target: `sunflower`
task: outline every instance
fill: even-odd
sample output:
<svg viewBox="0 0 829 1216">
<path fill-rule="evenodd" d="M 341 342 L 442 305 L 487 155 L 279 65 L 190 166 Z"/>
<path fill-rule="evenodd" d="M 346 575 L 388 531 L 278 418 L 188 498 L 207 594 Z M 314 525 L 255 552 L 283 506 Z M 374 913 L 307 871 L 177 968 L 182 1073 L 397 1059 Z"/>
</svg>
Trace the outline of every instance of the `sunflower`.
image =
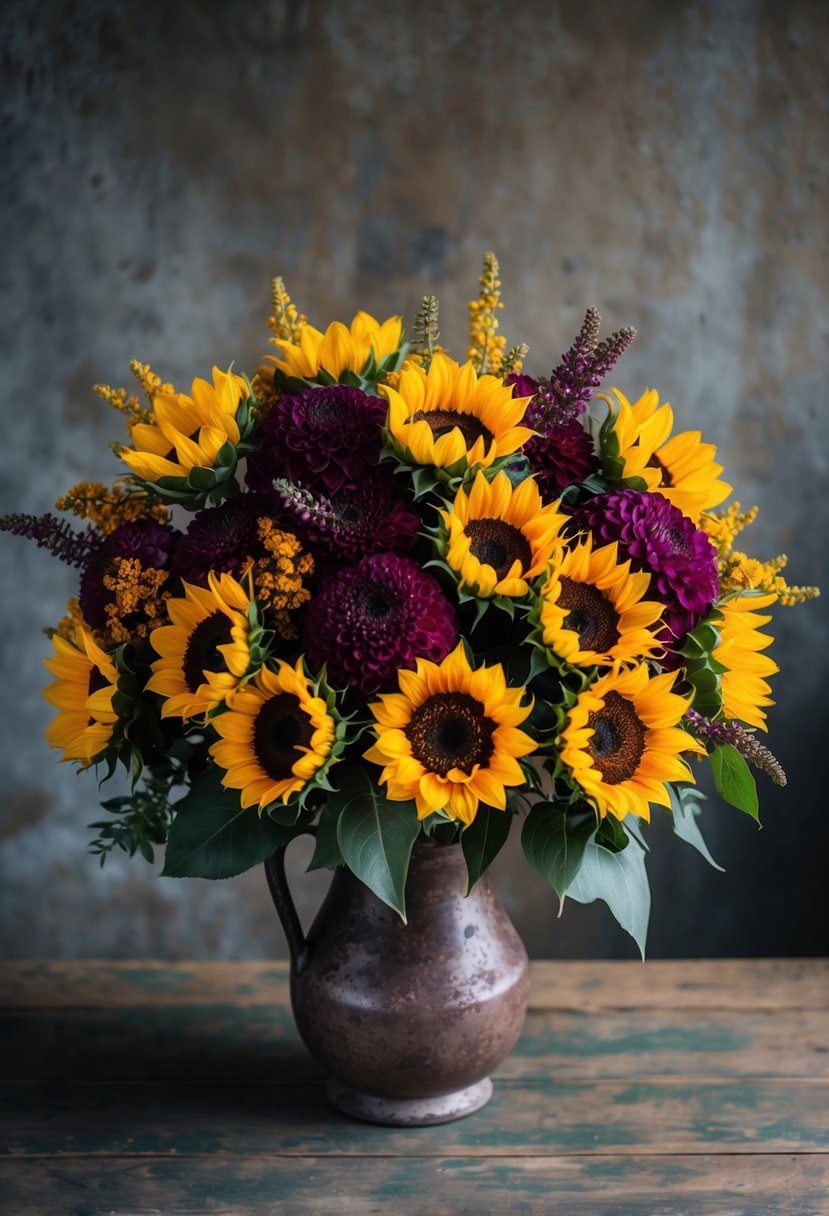
<svg viewBox="0 0 829 1216">
<path fill-rule="evenodd" d="M 648 573 L 631 573 L 630 561 L 619 562 L 616 542 L 594 550 L 592 536 L 588 536 L 570 550 L 560 550 L 556 555 L 540 598 L 539 621 L 543 643 L 560 658 L 576 666 L 604 666 L 617 662 L 626 664 L 650 657 L 661 648 L 654 626 L 658 626 L 663 610 L 663 604 L 645 599 L 651 580 Z"/>
<path fill-rule="evenodd" d="M 375 718 L 376 743 L 365 753 L 365 758 L 384 767 L 379 780 L 386 784 L 389 800 L 415 800 L 419 819 L 439 810 L 468 825 L 474 820 L 480 802 L 502 810 L 506 807 L 506 787 L 522 785 L 525 779 L 517 759 L 537 750 L 534 740 L 517 728 L 531 713 L 531 706 L 521 707 L 524 688 L 508 688 L 501 664 L 471 669 L 462 642 L 439 664 L 418 658 L 415 671 L 401 670 L 398 674 L 399 692 L 384 695 L 370 706 Z"/>
<path fill-rule="evenodd" d="M 725 667 L 722 677 L 723 711 L 726 718 L 734 718 L 766 731 L 764 707 L 775 704 L 769 695 L 771 690 L 766 678 L 780 670 L 772 659 L 762 653 L 774 641 L 771 636 L 760 631 L 772 618 L 768 615 L 762 615 L 754 610 L 766 608 L 778 599 L 774 594 L 760 595 L 742 595 L 727 599 L 716 605 L 722 619 L 718 627 L 720 634 L 720 642 L 713 652 L 713 658 Z"/>
<path fill-rule="evenodd" d="M 677 725 L 689 707 L 686 699 L 671 691 L 677 674 L 669 672 L 651 678 L 644 663 L 629 670 L 614 669 L 598 679 L 579 695 L 562 733 L 561 759 L 585 793 L 593 800 L 603 818 L 608 812 L 622 820 L 629 812 L 649 820 L 651 802 L 670 808 L 670 799 L 665 783 L 673 780 L 694 781 L 687 764 L 680 755 L 684 750 L 704 754 L 705 748 Z"/>
<path fill-rule="evenodd" d="M 267 356 L 268 361 L 287 377 L 310 382 L 317 381 L 324 372 L 337 382 L 345 372 L 351 372 L 359 375 L 366 371 L 373 355 L 376 367 L 398 352 L 403 340 L 402 318 L 398 316 L 388 318 L 382 323 L 366 312 L 360 310 L 353 319 L 350 328 L 340 322 L 330 324 L 324 334 L 307 323 L 300 330 L 298 344 L 281 338 L 278 343 L 284 357 Z"/>
<path fill-rule="evenodd" d="M 280 797 L 285 804 L 291 796 L 306 787 L 328 761 L 335 738 L 335 723 L 322 698 L 315 693 L 304 673 L 301 657 L 294 667 L 280 660 L 276 672 L 263 666 L 256 675 L 234 698 L 229 711 L 216 717 L 212 724 L 221 737 L 209 750 L 225 774 L 221 781 L 225 787 L 240 790 L 243 809 L 258 803 L 260 811 Z"/>
<path fill-rule="evenodd" d="M 156 628 L 150 635 L 150 642 L 160 657 L 153 665 L 153 673 L 146 687 L 166 698 L 160 716 L 188 718 L 207 714 L 232 696 L 250 666 L 248 610 L 252 602 L 241 585 L 229 574 L 208 574 L 208 589 L 183 583 L 186 597 L 168 600 L 167 608 L 172 624 Z"/>
<path fill-rule="evenodd" d="M 151 422 L 134 424 L 130 429 L 130 436 L 135 448 L 120 448 L 119 455 L 137 476 L 152 484 L 164 477 L 187 478 L 193 468 L 213 468 L 218 454 L 227 442 L 237 446 L 241 437 L 236 415 L 241 401 L 248 396 L 248 388 L 243 377 L 213 367 L 213 385 L 202 379 L 194 379 L 190 396 L 180 393 L 160 393 L 153 398 Z"/>
<path fill-rule="evenodd" d="M 682 432 L 670 437 L 673 426 L 673 411 L 668 402 L 659 407 L 658 392 L 648 389 L 633 405 L 618 389 L 613 389 L 616 406 L 605 396 L 613 417 L 612 438 L 614 463 L 619 462 L 615 480 L 625 480 L 632 477 L 643 478 L 648 490 L 659 492 L 696 523 L 703 512 L 719 504 L 730 494 L 732 487 L 717 478 L 724 468 L 715 462 L 716 446 L 703 442 L 699 431 Z"/>
<path fill-rule="evenodd" d="M 499 595 L 518 598 L 527 594 L 530 581 L 543 571 L 556 547 L 563 544 L 558 533 L 567 517 L 557 512 L 558 503 L 543 505 L 536 483 L 529 477 L 514 488 L 505 473 L 498 473 L 490 483 L 480 470 L 470 492 L 459 490 L 450 511 L 440 511 L 446 533 L 446 562 L 459 577 L 461 588 L 483 598 Z"/>
<path fill-rule="evenodd" d="M 118 673 L 112 661 L 96 643 L 87 629 L 81 624 L 74 632 L 81 645 L 75 645 L 57 634 L 52 639 L 55 656 L 45 660 L 45 667 L 58 679 L 44 690 L 45 699 L 60 711 L 47 729 L 46 736 L 50 745 L 63 750 L 62 760 L 78 760 L 87 768 L 109 745 L 118 716 L 112 707 L 112 699 L 117 689 Z"/>
<path fill-rule="evenodd" d="M 478 376 L 470 361 L 462 366 L 444 354 L 433 356 L 428 372 L 413 364 L 402 371 L 396 390 L 384 384 L 378 387 L 389 403 L 388 427 L 401 455 L 410 463 L 444 469 L 460 463 L 471 467 L 488 467 L 498 458 L 514 453 L 531 437 L 532 431 L 520 425 L 530 397 L 513 397 L 513 389 L 493 375 Z"/>
</svg>

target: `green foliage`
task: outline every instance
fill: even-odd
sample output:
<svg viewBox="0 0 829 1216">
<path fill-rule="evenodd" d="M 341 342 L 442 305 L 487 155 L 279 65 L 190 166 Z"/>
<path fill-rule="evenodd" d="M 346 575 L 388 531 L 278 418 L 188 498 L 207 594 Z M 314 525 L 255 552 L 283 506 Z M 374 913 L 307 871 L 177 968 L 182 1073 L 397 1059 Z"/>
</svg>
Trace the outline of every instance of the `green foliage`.
<svg viewBox="0 0 829 1216">
<path fill-rule="evenodd" d="M 479 879 L 486 871 L 507 840 L 511 826 L 513 816 L 508 810 L 504 811 L 480 804 L 474 819 L 462 832 L 461 843 L 469 878 L 467 895 Z"/>
<path fill-rule="evenodd" d="M 598 899 L 604 901 L 619 924 L 634 940 L 644 960 L 651 901 L 650 889 L 645 866 L 645 851 L 634 838 L 630 846 L 619 852 L 610 852 L 594 840 L 587 841 L 580 866 L 567 891 L 567 895 L 578 902 L 587 904 Z"/>
<path fill-rule="evenodd" d="M 296 822 L 278 823 L 267 814 L 259 815 L 257 807 L 241 808 L 239 791 L 226 789 L 221 784 L 221 771 L 214 765 L 205 769 L 182 800 L 174 807 L 175 815 L 170 828 L 162 875 L 172 877 L 228 878 L 243 872 L 262 862 L 304 830 L 304 825 Z"/>
<path fill-rule="evenodd" d="M 134 790 L 131 794 L 106 800 L 101 805 L 113 818 L 88 825 L 99 833 L 90 845 L 90 852 L 99 857 L 101 867 L 114 848 L 121 849 L 131 857 L 139 852 L 149 864 L 155 860 L 154 846 L 163 845 L 167 839 L 171 814 L 170 797 L 171 780 L 146 774 L 143 779 L 143 786 Z"/>
<path fill-rule="evenodd" d="M 708 618 L 688 634 L 680 650 L 685 660 L 685 679 L 694 689 L 692 705 L 695 710 L 706 717 L 715 718 L 722 709 L 722 675 L 726 668 L 713 657 L 713 652 L 719 644 L 720 636 L 718 626 L 721 621 L 720 614 L 713 612 Z"/>
<path fill-rule="evenodd" d="M 337 814 L 337 841 L 344 863 L 376 896 L 397 912 L 405 922 L 405 885 L 412 848 L 421 830 L 414 803 L 390 801 L 383 796 L 370 775 L 363 767 L 346 768 L 340 775 L 341 789 L 331 796 L 332 813 Z"/>
<path fill-rule="evenodd" d="M 525 822 L 522 832 L 522 849 L 527 860 L 556 892 L 559 897 L 559 915 L 563 907 L 564 899 L 581 867 L 587 846 L 597 832 L 597 817 L 594 811 L 584 806 L 571 808 L 556 802 L 545 802 L 534 805 Z"/>
<path fill-rule="evenodd" d="M 759 805 L 755 780 L 746 761 L 733 745 L 725 743 L 716 746 L 710 754 L 710 760 L 716 788 L 722 797 L 729 803 L 752 817 L 759 823 Z"/>
<path fill-rule="evenodd" d="M 320 815 L 316 830 L 315 848 L 307 868 L 309 871 L 326 868 L 332 869 L 345 863 L 337 838 L 337 825 L 339 817 L 339 811 L 336 805 L 327 802 Z"/>
<path fill-rule="evenodd" d="M 724 872 L 722 867 L 717 864 L 711 855 L 697 823 L 697 817 L 702 813 L 700 803 L 706 796 L 693 785 L 667 785 L 671 800 L 673 827 L 676 835 L 697 850 L 715 870 Z"/>
</svg>

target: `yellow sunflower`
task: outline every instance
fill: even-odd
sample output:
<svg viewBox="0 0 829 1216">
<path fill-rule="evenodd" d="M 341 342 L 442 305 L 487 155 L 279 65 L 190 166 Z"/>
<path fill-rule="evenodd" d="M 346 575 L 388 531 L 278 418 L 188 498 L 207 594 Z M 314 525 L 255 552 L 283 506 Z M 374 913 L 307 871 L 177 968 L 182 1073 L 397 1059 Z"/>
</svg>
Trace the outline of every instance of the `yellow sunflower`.
<svg viewBox="0 0 829 1216">
<path fill-rule="evenodd" d="M 212 468 L 220 449 L 229 441 L 236 446 L 240 440 L 240 431 L 235 417 L 239 404 L 249 393 L 243 377 L 213 367 L 213 385 L 202 379 L 194 379 L 190 396 L 180 393 L 160 393 L 153 398 L 151 422 L 134 424 L 130 429 L 130 436 L 135 448 L 121 448 L 119 454 L 132 471 L 147 482 L 154 482 L 163 477 L 186 478 L 195 467 Z"/>
<path fill-rule="evenodd" d="M 673 411 L 668 402 L 659 407 L 658 392 L 648 389 L 633 405 L 618 389 L 613 389 L 617 405 L 605 398 L 614 416 L 613 431 L 622 467 L 617 480 L 635 477 L 643 478 L 649 491 L 657 491 L 697 524 L 703 512 L 719 504 L 730 494 L 732 487 L 718 478 L 724 467 L 715 462 L 716 445 L 702 442 L 700 431 L 681 432 L 671 437 L 673 426 Z"/>
<path fill-rule="evenodd" d="M 517 759 L 536 751 L 537 743 L 519 728 L 532 709 L 521 705 L 525 689 L 508 687 L 500 664 L 471 669 L 462 642 L 439 664 L 418 658 L 416 671 L 402 670 L 398 673 L 400 693 L 385 694 L 371 706 L 378 741 L 365 753 L 365 758 L 384 767 L 379 779 L 386 784 L 389 800 L 415 800 L 419 819 L 439 810 L 468 825 L 475 817 L 480 801 L 502 810 L 506 807 L 506 787 L 523 785 L 525 779 Z"/>
<path fill-rule="evenodd" d="M 322 698 L 316 695 L 304 674 L 301 657 L 294 668 L 281 660 L 275 672 L 264 666 L 234 698 L 231 708 L 214 719 L 212 724 L 221 737 L 209 750 L 225 774 L 221 781 L 225 787 L 240 790 L 242 808 L 258 804 L 260 811 L 280 797 L 284 804 L 293 794 L 301 791 L 328 760 L 335 738 L 335 724 Z"/>
<path fill-rule="evenodd" d="M 46 736 L 50 745 L 63 750 L 62 760 L 79 761 L 86 768 L 108 747 L 118 716 L 112 708 L 112 698 L 117 689 L 118 673 L 111 659 L 95 642 L 87 629 L 81 625 L 76 627 L 75 634 L 81 645 L 76 645 L 56 634 L 52 639 L 55 656 L 45 660 L 45 667 L 58 679 L 44 690 L 45 699 L 60 711 L 47 729 Z"/>
<path fill-rule="evenodd" d="M 734 718 L 766 731 L 766 714 L 764 708 L 775 704 L 769 695 L 772 690 L 766 679 L 779 670 L 777 664 L 763 652 L 774 641 L 771 636 L 760 631 L 771 619 L 770 615 L 760 614 L 755 610 L 765 608 L 776 602 L 776 594 L 760 595 L 741 595 L 724 601 L 716 606 L 723 618 L 718 627 L 720 631 L 720 642 L 713 652 L 713 658 L 722 664 L 726 669 L 722 677 L 723 711 L 726 718 Z"/>
<path fill-rule="evenodd" d="M 230 698 L 250 667 L 248 610 L 251 600 L 241 585 L 227 573 L 217 578 L 212 572 L 208 575 L 209 587 L 205 589 L 184 583 L 185 597 L 167 600 L 167 609 L 172 624 L 158 627 L 150 635 L 150 642 L 160 657 L 153 665 L 153 673 L 146 687 L 166 698 L 160 716 L 188 718 L 206 714 Z"/>
<path fill-rule="evenodd" d="M 684 750 L 704 754 L 705 748 L 677 725 L 688 708 L 687 700 L 671 691 L 678 675 L 670 672 L 650 678 L 646 664 L 627 670 L 615 669 L 602 676 L 580 694 L 570 712 L 562 737 L 561 759 L 583 790 L 595 803 L 603 819 L 608 812 L 622 820 L 629 812 L 649 820 L 651 802 L 667 807 L 671 805 L 665 783 L 673 780 L 693 781 L 693 777 L 681 754 Z"/>
<path fill-rule="evenodd" d="M 590 535 L 571 549 L 560 550 L 556 555 L 541 594 L 539 617 L 543 643 L 559 657 L 576 666 L 604 666 L 619 662 L 627 664 L 652 656 L 662 648 L 656 635 L 663 607 L 660 603 L 645 599 L 650 583 L 650 574 L 630 572 L 630 561 L 619 562 L 616 542 L 595 549 Z"/>
<path fill-rule="evenodd" d="M 317 379 L 322 371 L 327 372 L 336 382 L 347 370 L 359 375 L 365 370 L 373 351 L 377 366 L 400 348 L 403 337 L 402 317 L 397 316 L 388 318 L 382 323 L 366 312 L 360 311 L 355 316 L 349 328 L 341 322 L 334 322 L 328 326 L 324 334 L 308 323 L 301 327 L 297 344 L 281 337 L 278 343 L 284 357 L 267 356 L 268 361 L 287 376 L 309 381 Z"/>
<path fill-rule="evenodd" d="M 555 548 L 564 544 L 559 534 L 566 517 L 558 512 L 556 503 L 543 505 L 536 483 L 532 478 L 527 478 L 514 488 L 505 473 L 498 473 L 490 483 L 480 470 L 470 492 L 459 490 L 450 511 L 440 511 L 447 534 L 446 562 L 458 575 L 463 589 L 476 589 L 474 593 L 483 598 L 499 595 L 520 598 L 528 593 L 529 581 L 541 574 L 548 563 Z"/>
<path fill-rule="evenodd" d="M 463 462 L 470 467 L 489 467 L 497 458 L 515 453 L 534 433 L 520 424 L 531 397 L 513 397 L 513 390 L 496 377 L 489 375 L 478 376 L 471 362 L 461 365 L 443 354 L 435 354 L 427 373 L 415 364 L 406 367 L 400 376 L 397 389 L 381 384 L 378 389 L 389 401 L 388 425 L 393 438 L 414 464 L 444 468 Z"/>
</svg>

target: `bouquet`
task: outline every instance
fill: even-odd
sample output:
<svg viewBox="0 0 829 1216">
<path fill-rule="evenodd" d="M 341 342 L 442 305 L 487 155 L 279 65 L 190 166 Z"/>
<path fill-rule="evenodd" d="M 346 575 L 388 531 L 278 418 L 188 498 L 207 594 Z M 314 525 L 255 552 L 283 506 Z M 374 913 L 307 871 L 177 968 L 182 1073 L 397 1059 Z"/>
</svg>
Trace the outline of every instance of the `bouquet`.
<svg viewBox="0 0 829 1216">
<path fill-rule="evenodd" d="M 589 308 L 578 336 L 548 378 L 525 374 L 526 344 L 507 345 L 499 330 L 499 263 L 487 253 L 462 364 L 440 346 L 437 299 L 425 296 L 408 340 L 399 316 L 381 322 L 364 312 L 321 331 L 300 315 L 279 278 L 273 282 L 272 353 L 251 377 L 219 368 L 181 392 L 135 361 L 136 392 L 97 385 L 96 391 L 125 417 L 129 442 L 112 446 L 125 471 L 110 485 L 82 482 L 55 504 L 87 524 L 83 531 L 51 514 L 7 516 L 1 528 L 32 539 L 79 570 L 78 593 L 51 637 L 48 740 L 68 761 L 111 777 L 122 765 L 130 775 L 129 793 L 107 800 L 91 847 L 103 863 L 114 847 L 154 860 L 154 846 L 165 845 L 164 875 L 227 878 L 265 860 L 302 832 L 316 837 L 311 868 L 345 866 L 403 917 L 408 862 L 417 839 L 462 846 L 472 889 L 519 819 L 524 856 L 563 899 L 603 900 L 643 951 L 650 904 L 644 831 L 654 806 L 671 815 L 676 833 L 711 861 L 700 831 L 695 766 L 707 760 L 722 798 L 758 819 L 754 767 L 783 785 L 784 772 L 760 738 L 770 701 L 769 608 L 809 599 L 818 591 L 784 582 L 784 556 L 763 562 L 733 548 L 758 511 L 732 503 L 714 448 L 695 431 L 675 431 L 672 408 L 649 389 L 633 402 L 618 390 L 593 396 L 636 336 L 630 328 L 601 339 L 599 313 Z"/>
</svg>

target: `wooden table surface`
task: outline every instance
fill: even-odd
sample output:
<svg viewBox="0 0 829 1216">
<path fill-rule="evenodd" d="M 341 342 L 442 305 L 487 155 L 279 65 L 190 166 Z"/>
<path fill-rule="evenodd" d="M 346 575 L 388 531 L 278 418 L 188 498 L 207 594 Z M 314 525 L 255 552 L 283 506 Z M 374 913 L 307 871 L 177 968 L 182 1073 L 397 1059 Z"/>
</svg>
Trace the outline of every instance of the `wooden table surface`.
<svg viewBox="0 0 829 1216">
<path fill-rule="evenodd" d="M 731 1216 L 829 1213 L 829 960 L 535 963 L 529 1015 L 519 1045 L 497 1073 L 494 1099 L 480 1113 L 444 1127 L 401 1130 L 362 1125 L 338 1116 L 325 1104 L 321 1073 L 305 1052 L 292 1023 L 284 965 L 265 963 L 177 964 L 125 962 L 11 963 L 0 965 L 3 1058 L 0 1211 L 16 1215 L 166 1214 L 411 1214 L 561 1213 L 573 1216 L 680 1214 Z"/>
</svg>

